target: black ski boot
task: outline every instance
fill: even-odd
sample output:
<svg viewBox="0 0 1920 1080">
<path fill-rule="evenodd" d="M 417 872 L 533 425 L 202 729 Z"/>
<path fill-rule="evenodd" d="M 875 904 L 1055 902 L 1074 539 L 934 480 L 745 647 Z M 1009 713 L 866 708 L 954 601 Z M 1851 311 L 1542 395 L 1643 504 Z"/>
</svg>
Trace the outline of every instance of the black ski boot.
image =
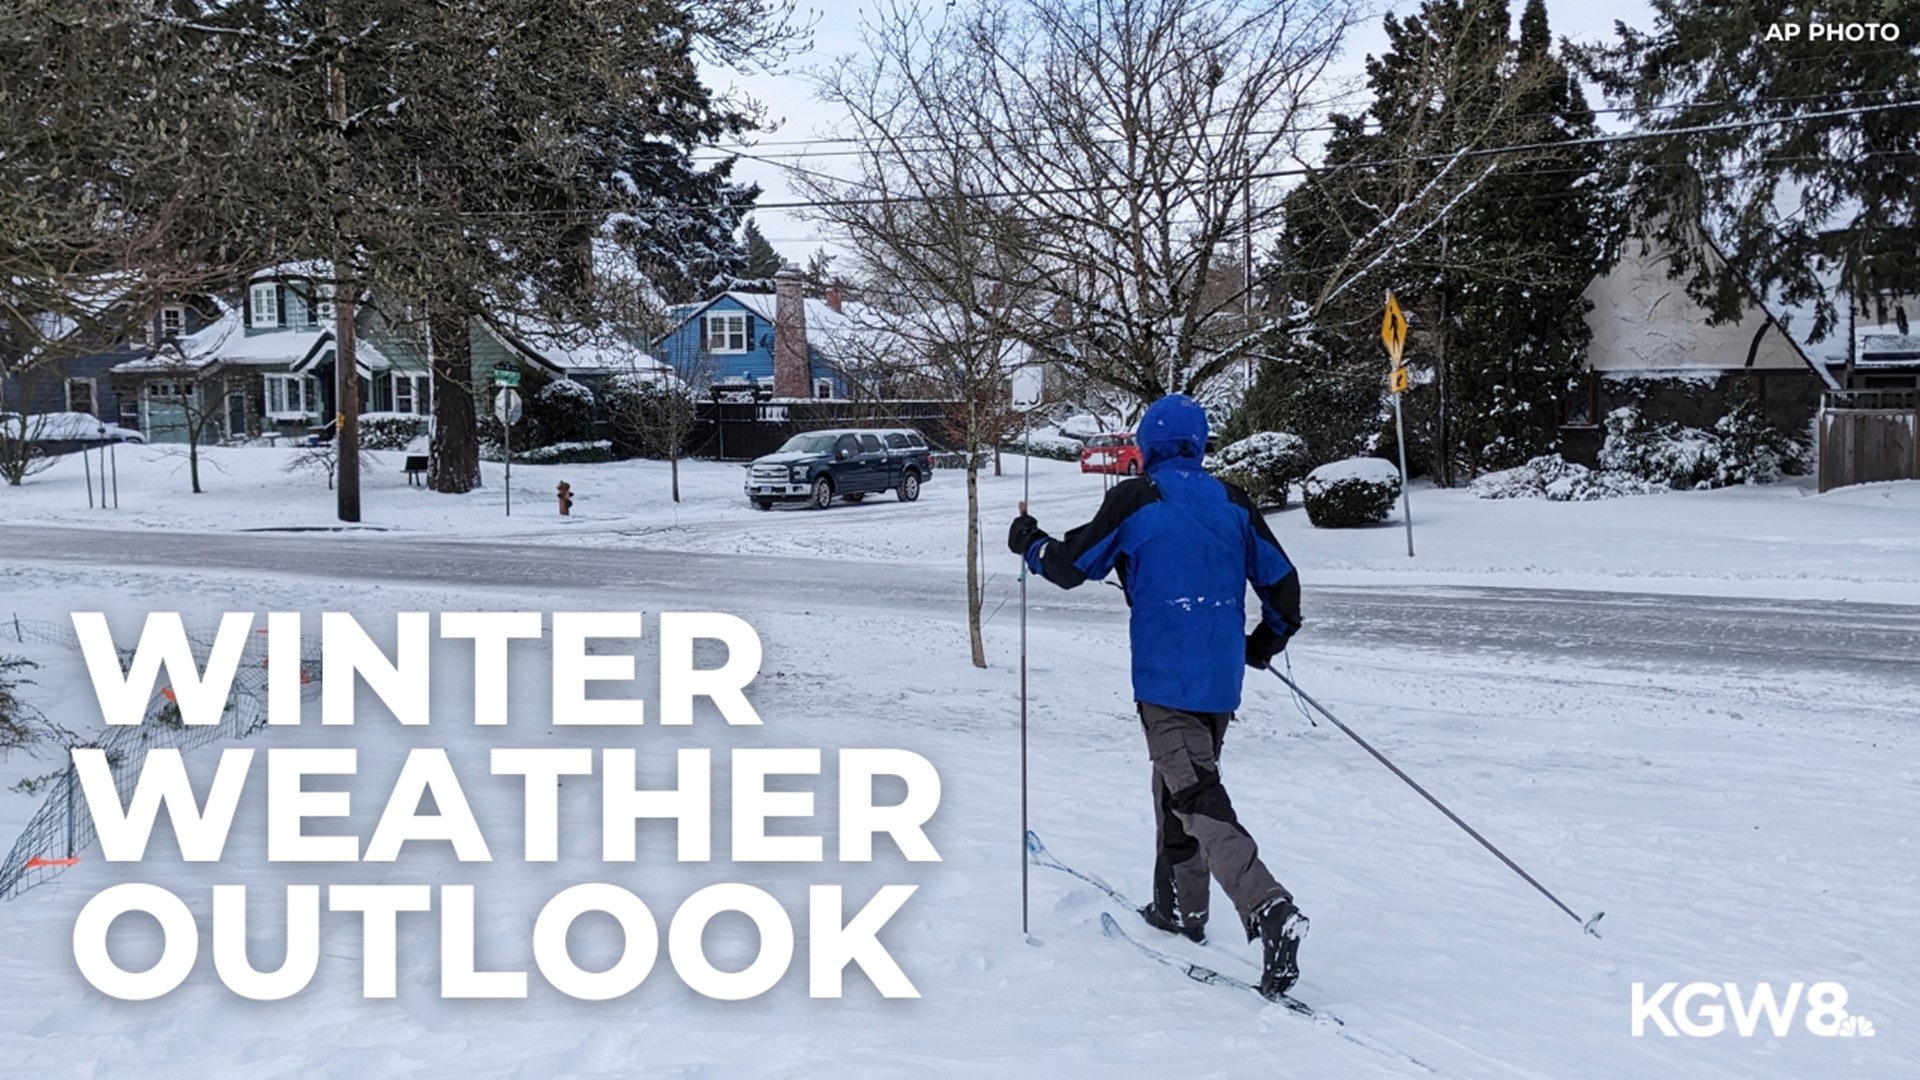
<svg viewBox="0 0 1920 1080">
<path fill-rule="evenodd" d="M 1204 916 L 1196 921 L 1185 920 L 1179 915 L 1173 871 L 1163 856 L 1156 859 L 1154 877 L 1153 902 L 1136 910 L 1150 926 L 1168 933 L 1184 935 L 1196 943 L 1205 943 Z"/>
<path fill-rule="evenodd" d="M 1150 904 L 1137 909 L 1140 915 L 1149 925 L 1168 933 L 1183 935 L 1195 943 L 1203 944 L 1205 940 L 1205 930 L 1204 923 L 1189 923 L 1181 920 L 1176 912 Z"/>
<path fill-rule="evenodd" d="M 1280 897 L 1267 902 L 1254 912 L 1252 929 L 1263 942 L 1263 969 L 1258 988 L 1261 994 L 1271 1000 L 1280 1000 L 1297 981 L 1299 974 L 1297 955 L 1300 942 L 1310 927 L 1309 920 L 1301 914 L 1290 898 Z"/>
</svg>

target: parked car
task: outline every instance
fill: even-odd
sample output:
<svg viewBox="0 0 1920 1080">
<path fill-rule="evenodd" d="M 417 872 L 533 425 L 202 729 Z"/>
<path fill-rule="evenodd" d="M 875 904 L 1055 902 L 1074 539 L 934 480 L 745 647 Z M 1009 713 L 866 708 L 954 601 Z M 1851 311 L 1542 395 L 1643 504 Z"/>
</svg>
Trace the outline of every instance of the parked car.
<svg viewBox="0 0 1920 1080">
<path fill-rule="evenodd" d="M 794 435 L 775 453 L 757 459 L 749 465 L 744 490 L 751 503 L 760 510 L 769 510 L 775 502 L 805 502 L 817 509 L 826 509 L 836 497 L 858 503 L 868 495 L 893 490 L 901 502 L 916 501 L 922 485 L 932 477 L 932 453 L 924 437 L 913 429 L 832 429 Z"/>
<path fill-rule="evenodd" d="M 1143 470 L 1143 462 L 1132 432 L 1093 435 L 1085 441 L 1080 456 L 1080 465 L 1082 473 L 1099 473 L 1137 475 Z"/>
<path fill-rule="evenodd" d="M 147 440 L 141 432 L 102 421 L 90 414 L 71 412 L 28 414 L 23 421 L 16 413 L 0 413 L 0 440 L 9 440 L 24 430 L 27 442 L 34 444 L 42 454 L 54 456 L 100 447 L 109 442 L 143 443 Z"/>
</svg>

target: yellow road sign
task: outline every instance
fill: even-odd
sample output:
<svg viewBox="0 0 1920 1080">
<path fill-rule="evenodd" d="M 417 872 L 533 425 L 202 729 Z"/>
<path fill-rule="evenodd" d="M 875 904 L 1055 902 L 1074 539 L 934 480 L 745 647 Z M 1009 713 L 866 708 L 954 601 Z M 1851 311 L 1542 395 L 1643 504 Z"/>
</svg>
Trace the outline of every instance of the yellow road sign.
<svg viewBox="0 0 1920 1080">
<path fill-rule="evenodd" d="M 1392 369 L 1390 383 L 1391 393 L 1398 394 L 1408 391 L 1410 384 L 1409 369 L 1403 365 L 1397 365 Z"/>
<path fill-rule="evenodd" d="M 1397 366 L 1402 358 L 1407 331 L 1407 321 L 1393 294 L 1389 290 L 1387 297 L 1385 314 L 1383 319 L 1381 335 L 1387 351 Z"/>
</svg>

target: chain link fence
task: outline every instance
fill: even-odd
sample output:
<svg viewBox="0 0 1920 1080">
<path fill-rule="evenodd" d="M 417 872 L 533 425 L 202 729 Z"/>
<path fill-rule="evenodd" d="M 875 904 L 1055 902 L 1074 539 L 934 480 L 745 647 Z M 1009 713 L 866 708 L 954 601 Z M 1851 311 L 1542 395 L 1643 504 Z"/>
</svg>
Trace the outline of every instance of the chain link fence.
<svg viewBox="0 0 1920 1080">
<path fill-rule="evenodd" d="M 149 702 L 141 725 L 106 728 L 96 740 L 73 745 L 104 749 L 117 792 L 124 806 L 151 748 L 190 750 L 222 738 L 245 738 L 266 725 L 267 640 L 263 632 L 249 636 L 230 695 L 218 724 L 185 725 L 167 687 L 160 688 Z M 69 756 L 68 768 L 50 782 L 46 799 L 0 863 L 0 899 L 10 899 L 53 878 L 75 863 L 96 839 L 96 830 Z M 0 641 L 80 649 L 79 638 L 70 626 L 43 620 L 23 620 L 16 615 L 0 622 Z M 320 639 L 304 635 L 299 649 L 303 699 L 318 692 Z M 204 665 L 213 643 L 209 636 L 188 634 L 197 660 Z M 122 667 L 131 660 L 131 649 L 120 649 Z"/>
</svg>

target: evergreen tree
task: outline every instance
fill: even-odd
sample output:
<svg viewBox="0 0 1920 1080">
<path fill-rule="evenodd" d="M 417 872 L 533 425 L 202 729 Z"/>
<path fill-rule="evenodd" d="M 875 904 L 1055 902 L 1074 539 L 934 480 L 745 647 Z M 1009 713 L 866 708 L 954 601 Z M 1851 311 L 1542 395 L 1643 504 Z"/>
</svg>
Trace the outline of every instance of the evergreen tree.
<svg viewBox="0 0 1920 1080">
<path fill-rule="evenodd" d="M 1405 395 L 1410 459 L 1425 461 L 1444 484 L 1546 452 L 1556 445 L 1560 405 L 1588 340 L 1581 294 L 1600 267 L 1599 213 L 1591 175 L 1598 165 L 1588 150 L 1550 148 L 1499 158 L 1448 207 L 1439 227 L 1381 253 L 1360 283 L 1319 307 L 1317 319 L 1269 344 L 1275 358 L 1248 397 L 1251 425 L 1300 433 L 1316 460 L 1382 446 L 1386 361 L 1378 337 L 1384 291 L 1392 289 L 1411 318 L 1408 362 L 1431 375 Z M 1297 309 L 1322 292 L 1328 267 L 1338 266 L 1348 248 L 1393 225 L 1394 194 L 1454 166 L 1458 152 L 1491 142 L 1508 145 L 1566 142 L 1592 133 L 1592 115 L 1564 64 L 1553 55 L 1543 4 L 1530 0 L 1521 18 L 1521 42 L 1511 40 L 1505 0 L 1430 0 L 1414 15 L 1383 20 L 1390 48 L 1366 64 L 1374 99 L 1366 117 L 1336 116 L 1319 182 L 1302 185 L 1288 197 L 1286 229 L 1265 271 L 1275 295 Z"/>
<path fill-rule="evenodd" d="M 1837 0 L 1814 7 L 1771 0 L 1652 0 L 1654 27 L 1646 32 L 1620 25 L 1614 46 L 1582 52 L 1586 66 L 1639 129 L 1686 133 L 1627 144 L 1620 149 L 1636 214 L 1672 258 L 1671 272 L 1718 320 L 1737 319 L 1755 294 L 1811 311 L 1807 330 L 1816 340 L 1844 327 L 1848 301 L 1871 318 L 1911 318 L 1920 288 L 1920 190 L 1913 163 L 1920 158 L 1920 113 L 1912 95 L 1920 80 L 1919 27 L 1911 0 Z M 1808 34 L 1811 25 L 1897 27 L 1897 39 L 1851 41 Z"/>
<path fill-rule="evenodd" d="M 1449 485 L 1483 471 L 1509 467 L 1556 448 L 1564 402 L 1581 370 L 1590 336 L 1584 292 L 1603 265 L 1603 197 L 1592 182 L 1601 163 L 1594 147 L 1564 147 L 1537 154 L 1497 171 L 1448 224 L 1448 251 L 1465 251 L 1466 270 L 1456 273 L 1444 262 L 1438 267 L 1436 291 L 1446 319 L 1437 329 L 1443 348 L 1444 399 L 1437 402 L 1432 453 L 1438 476 Z M 1543 0 L 1529 0 L 1521 16 L 1517 57 L 1508 78 L 1516 88 L 1517 142 L 1562 143 L 1595 135 L 1597 128 L 1580 87 L 1554 53 Z"/>
<path fill-rule="evenodd" d="M 836 276 L 833 270 L 835 256 L 822 248 L 816 248 L 809 256 L 803 274 L 806 285 L 814 291 L 823 290 L 834 281 Z"/>
<path fill-rule="evenodd" d="M 744 261 L 740 274 L 740 287 L 748 291 L 772 292 L 774 287 L 773 278 L 784 265 L 784 261 L 758 228 L 757 223 L 749 217 L 744 228 L 741 247 L 744 253 Z"/>
</svg>

